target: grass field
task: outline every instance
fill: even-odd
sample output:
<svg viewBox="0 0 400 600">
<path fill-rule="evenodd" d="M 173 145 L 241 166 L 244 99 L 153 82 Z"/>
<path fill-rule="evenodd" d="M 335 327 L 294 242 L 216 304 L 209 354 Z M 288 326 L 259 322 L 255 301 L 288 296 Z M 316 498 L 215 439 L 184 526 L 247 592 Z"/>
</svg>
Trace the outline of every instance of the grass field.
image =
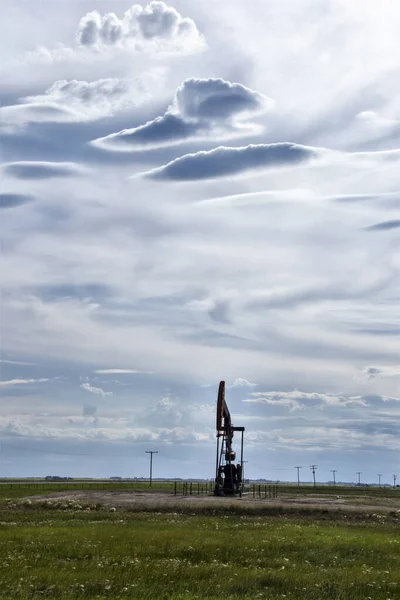
<svg viewBox="0 0 400 600">
<path fill-rule="evenodd" d="M 149 484 L 146 482 L 114 482 L 104 481 L 82 482 L 76 481 L 68 483 L 64 482 L 56 482 L 52 483 L 46 482 L 31 482 L 25 481 L 6 483 L 0 483 L 0 503 L 3 498 L 19 498 L 34 494 L 54 493 L 58 491 L 79 490 L 102 490 L 109 491 L 113 490 L 130 491 L 134 491 L 149 490 Z M 174 491 L 174 484 L 170 482 L 153 482 L 152 487 L 152 491 Z"/>
<path fill-rule="evenodd" d="M 201 507 L 191 506 L 185 510 L 188 514 L 177 513 L 110 511 L 97 506 L 86 507 L 71 501 L 59 509 L 57 503 L 49 506 L 21 501 L 8 502 L 0 507 L 0 599 L 12 600 L 44 598 L 71 599 L 85 598 L 110 599 L 171 599 L 218 598 L 330 600 L 392 600 L 400 598 L 400 521 L 397 514 L 349 517 L 344 514 L 328 517 L 321 512 L 306 516 L 294 511 L 278 516 L 266 511 L 250 515 L 237 509 L 231 515 L 229 499 L 220 499 L 225 515 L 216 516 L 204 515 Z"/>
<path fill-rule="evenodd" d="M 21 498 L 29 495 L 50 493 L 73 490 L 94 491 L 133 491 L 137 492 L 149 490 L 149 483 L 145 481 L 121 482 L 102 481 L 96 480 L 90 481 L 54 482 L 21 480 L 12 482 L 0 482 L 0 504 L 3 498 Z M 264 497 L 264 491 L 275 486 L 279 497 L 291 496 L 328 495 L 337 494 L 350 497 L 366 493 L 369 497 L 400 498 L 400 489 L 357 486 L 336 486 L 320 485 L 315 488 L 311 485 L 305 486 L 300 486 L 284 484 L 251 484 L 251 493 L 256 497 L 260 494 Z M 189 483 L 181 481 L 176 483 L 167 481 L 153 481 L 151 491 L 169 492 L 174 493 L 175 485 L 179 495 L 186 484 L 188 490 Z M 213 486 L 212 482 L 203 482 L 198 484 L 194 482 L 192 486 L 194 496 L 200 491 L 204 493 L 212 490 Z"/>
</svg>

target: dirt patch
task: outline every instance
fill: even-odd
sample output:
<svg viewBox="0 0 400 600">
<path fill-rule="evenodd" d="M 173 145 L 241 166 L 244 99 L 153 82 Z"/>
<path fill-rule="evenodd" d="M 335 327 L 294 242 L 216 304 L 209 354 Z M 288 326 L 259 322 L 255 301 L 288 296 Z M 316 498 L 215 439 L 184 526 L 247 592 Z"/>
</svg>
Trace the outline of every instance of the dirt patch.
<svg viewBox="0 0 400 600">
<path fill-rule="evenodd" d="M 350 498 L 346 496 L 320 496 L 267 498 L 263 499 L 253 498 L 253 494 L 244 494 L 241 498 L 188 495 L 184 496 L 161 492 L 142 492 L 78 490 L 72 490 L 50 494 L 30 496 L 31 501 L 75 502 L 87 505 L 99 505 L 105 508 L 116 508 L 136 511 L 140 510 L 185 511 L 191 508 L 196 509 L 208 509 L 240 511 L 258 512 L 264 510 L 274 512 L 274 508 L 278 512 L 293 511 L 306 512 L 317 511 L 338 513 L 385 514 L 391 513 L 400 516 L 400 499 L 382 498 L 378 499 L 364 496 Z"/>
</svg>

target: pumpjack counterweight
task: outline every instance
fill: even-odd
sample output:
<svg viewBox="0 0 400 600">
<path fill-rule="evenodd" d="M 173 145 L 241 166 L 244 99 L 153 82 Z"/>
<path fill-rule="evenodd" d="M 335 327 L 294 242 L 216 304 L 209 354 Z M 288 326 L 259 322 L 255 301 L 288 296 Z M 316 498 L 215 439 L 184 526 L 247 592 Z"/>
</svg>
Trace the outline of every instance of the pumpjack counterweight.
<svg viewBox="0 0 400 600">
<path fill-rule="evenodd" d="M 230 413 L 225 398 L 225 382 L 221 381 L 219 385 L 217 404 L 216 425 L 217 448 L 216 467 L 216 474 L 214 491 L 214 495 L 241 495 L 243 490 L 243 457 L 244 427 L 234 427 L 232 423 Z M 234 432 L 241 432 L 241 453 L 240 462 L 235 464 L 236 458 L 236 453 L 232 447 Z"/>
</svg>

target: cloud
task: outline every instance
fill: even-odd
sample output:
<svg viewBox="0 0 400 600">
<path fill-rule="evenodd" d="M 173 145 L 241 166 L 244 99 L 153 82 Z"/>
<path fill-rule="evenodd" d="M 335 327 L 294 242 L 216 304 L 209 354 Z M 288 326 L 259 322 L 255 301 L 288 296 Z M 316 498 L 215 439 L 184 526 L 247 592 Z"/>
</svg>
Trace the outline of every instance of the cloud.
<svg viewBox="0 0 400 600">
<path fill-rule="evenodd" d="M 95 417 L 97 413 L 97 406 L 93 405 L 85 404 L 83 406 L 83 416 L 86 417 Z"/>
<path fill-rule="evenodd" d="M 251 145 L 243 147 L 226 147 L 222 146 L 209 151 L 205 151 L 184 155 L 161 167 L 142 173 L 143 178 L 156 180 L 187 181 L 192 181 L 239 175 L 248 171 L 299 165 L 318 157 L 320 152 L 318 149 L 290 143 L 279 143 L 275 144 L 267 144 Z"/>
<path fill-rule="evenodd" d="M 26 50 L 27 43 L 22 45 L 20 53 L 11 55 L 3 71 L 8 78 L 18 81 L 18 75 L 23 71 L 26 80 L 35 81 L 35 77 L 31 72 L 32 68 L 43 67 L 48 71 L 40 73 L 48 82 L 50 71 L 54 74 L 53 80 L 63 74 L 59 69 L 63 69 L 69 77 L 95 69 L 101 75 L 120 74 L 123 65 L 127 66 L 134 56 L 146 61 L 153 56 L 164 59 L 173 55 L 189 55 L 203 51 L 208 47 L 205 38 L 199 31 L 193 19 L 182 15 L 174 8 L 163 2 L 154 1 L 144 6 L 135 3 L 120 17 L 112 12 L 104 14 L 94 10 L 81 17 L 76 22 L 75 41 L 67 45 L 62 42 L 54 42 L 59 38 L 52 36 L 33 36 L 33 49 Z M 42 42 L 43 38 L 52 40 L 49 44 Z M 72 33 L 68 30 L 66 37 L 70 39 Z M 131 72 L 131 68 L 126 68 L 125 72 Z M 66 18 L 67 28 L 70 22 Z M 71 15 L 77 12 L 72 10 Z"/>
<path fill-rule="evenodd" d="M 167 50 L 177 49 L 191 51 L 203 48 L 205 44 L 204 39 L 198 30 L 194 21 L 188 17 L 184 17 L 174 8 L 163 2 L 153 1 L 144 7 L 137 4 L 132 5 L 120 19 L 115 13 L 109 13 L 102 15 L 96 10 L 88 13 L 80 20 L 76 36 L 78 45 L 85 48 L 126 47 L 136 50 L 142 50 L 148 48 Z"/>
<path fill-rule="evenodd" d="M 22 361 L 7 359 L 0 359 L 0 363 L 10 364 L 13 365 L 32 366 L 36 366 L 36 363 L 30 362 Z"/>
<path fill-rule="evenodd" d="M 42 123 L 73 122 L 82 120 L 82 117 L 75 111 L 67 107 L 60 106 L 52 102 L 50 97 L 43 101 L 34 101 L 26 102 L 22 98 L 20 104 L 2 107 L 0 107 L 0 130 L 5 133 L 15 133 L 23 126 L 30 123 Z"/>
<path fill-rule="evenodd" d="M 361 371 L 366 375 L 368 379 L 383 378 L 400 377 L 400 366 L 367 366 Z"/>
<path fill-rule="evenodd" d="M 198 79 L 192 78 L 184 81 L 177 90 L 172 104 L 164 115 L 137 127 L 121 131 L 93 141 L 93 144 L 105 149 L 120 151 L 130 151 L 157 148 L 195 139 L 221 139 L 253 133 L 257 131 L 254 125 L 249 125 L 247 120 L 271 109 L 274 103 L 271 99 L 240 84 L 218 79 Z"/>
<path fill-rule="evenodd" d="M 237 378 L 234 382 L 227 387 L 232 388 L 252 387 L 256 387 L 258 385 L 255 383 L 253 383 L 243 378 Z"/>
<path fill-rule="evenodd" d="M 84 383 L 79 386 L 86 391 L 103 397 L 112 395 L 112 392 L 105 392 L 102 388 L 96 387 L 93 386 L 88 383 Z"/>
<path fill-rule="evenodd" d="M 3 172 L 17 179 L 28 180 L 36 180 L 78 176 L 83 175 L 87 170 L 75 163 L 61 162 L 37 161 L 16 161 L 18 162 L 7 163 L 2 165 Z"/>
<path fill-rule="evenodd" d="M 16 378 L 11 380 L 5 381 L 0 381 L 0 387 L 5 387 L 23 385 L 33 384 L 46 382 L 50 380 L 46 378 L 34 379 L 20 379 Z"/>
<path fill-rule="evenodd" d="M 139 105 L 146 99 L 150 97 L 151 90 L 155 85 L 159 85 L 163 77 L 163 69 L 157 68 L 135 79 L 123 78 L 103 78 L 92 81 L 80 80 L 57 80 L 42 94 L 20 98 L 19 104 L 0 108 L 0 117 L 4 124 L 4 128 L 13 130 L 13 126 L 34 122 L 80 122 L 96 120 Z"/>
<path fill-rule="evenodd" d="M 356 406 L 367 406 L 365 399 L 360 396 L 346 396 L 339 394 L 326 394 L 311 392 L 303 392 L 295 390 L 290 392 L 278 392 L 274 391 L 268 392 L 254 392 L 250 394 L 251 398 L 247 398 L 242 402 L 256 404 L 277 406 L 288 407 L 291 412 L 305 409 L 306 406 L 311 407 L 335 406 L 339 407 Z"/>
<path fill-rule="evenodd" d="M 0 193 L 0 208 L 14 208 L 28 203 L 34 200 L 33 196 L 25 194 L 15 193 Z"/>
<path fill-rule="evenodd" d="M 157 427 L 158 426 L 164 427 L 169 426 L 174 426 L 178 424 L 182 421 L 183 414 L 177 402 L 168 397 L 163 397 L 157 402 L 147 418 L 152 425 Z"/>
<path fill-rule="evenodd" d="M 365 228 L 366 231 L 385 231 L 400 228 L 400 220 L 388 220 L 390 221 L 381 222 Z"/>
<path fill-rule="evenodd" d="M 131 369 L 121 369 L 116 368 L 112 369 L 101 369 L 93 371 L 97 374 L 141 374 L 146 373 L 144 374 L 148 374 L 152 373 L 148 371 L 143 371 Z"/>
</svg>

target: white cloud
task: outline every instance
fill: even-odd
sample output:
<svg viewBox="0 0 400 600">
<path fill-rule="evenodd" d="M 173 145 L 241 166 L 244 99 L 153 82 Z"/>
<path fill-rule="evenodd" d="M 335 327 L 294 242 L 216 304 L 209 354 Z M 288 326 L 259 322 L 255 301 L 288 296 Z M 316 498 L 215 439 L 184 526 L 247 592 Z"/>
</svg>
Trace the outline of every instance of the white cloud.
<svg viewBox="0 0 400 600">
<path fill-rule="evenodd" d="M 0 117 L 3 123 L 3 128 L 10 130 L 14 127 L 33 122 L 70 122 L 89 121 L 111 116 L 119 112 L 139 106 L 151 98 L 151 90 L 162 81 L 164 74 L 163 69 L 157 68 L 135 79 L 123 78 L 105 78 L 92 81 L 78 80 L 59 80 L 53 83 L 43 94 L 24 97 L 19 100 L 19 104 L 0 108 Z"/>
<path fill-rule="evenodd" d="M 258 385 L 255 383 L 253 383 L 243 378 L 237 378 L 227 387 L 232 388 L 251 387 L 255 387 Z"/>
<path fill-rule="evenodd" d="M 302 410 L 308 407 L 313 408 L 328 406 L 336 406 L 340 407 L 355 406 L 367 406 L 367 400 L 360 396 L 346 396 L 339 394 L 324 394 L 313 392 L 303 392 L 295 390 L 290 392 L 279 392 L 275 391 L 267 392 L 253 392 L 250 394 L 251 398 L 247 398 L 242 402 L 256 404 L 288 407 L 291 411 Z"/>
<path fill-rule="evenodd" d="M 112 392 L 105 392 L 103 389 L 99 387 L 95 387 L 88 383 L 84 383 L 79 386 L 84 390 L 93 394 L 99 395 L 103 397 L 112 395 Z"/>
<path fill-rule="evenodd" d="M 366 375 L 368 379 L 383 378 L 400 377 L 400 365 L 396 365 L 394 366 L 371 366 L 365 367 L 362 371 Z"/>
<path fill-rule="evenodd" d="M 29 123 L 44 123 L 48 122 L 52 123 L 63 122 L 67 123 L 82 120 L 82 116 L 73 110 L 67 107 L 63 107 L 49 101 L 47 102 L 35 102 L 25 103 L 4 107 L 0 107 L 0 130 L 6 133 L 18 132 L 21 127 Z"/>
<path fill-rule="evenodd" d="M 46 378 L 34 379 L 21 379 L 17 378 L 12 380 L 4 381 L 0 381 L 0 387 L 16 386 L 23 385 L 41 383 L 49 381 L 50 380 Z"/>
<path fill-rule="evenodd" d="M 101 148 L 118 151 L 131 151 L 158 148 L 195 140 L 224 139 L 252 134 L 262 131 L 262 127 L 254 125 L 250 120 L 272 109 L 274 103 L 271 99 L 240 84 L 218 79 L 196 79 L 192 78 L 184 81 L 176 91 L 172 104 L 164 115 L 132 129 L 128 129 L 96 139 L 92 143 Z"/>
<path fill-rule="evenodd" d="M 22 361 L 7 359 L 0 359 L 0 363 L 15 365 L 30 366 L 34 366 L 37 364 L 30 362 Z"/>
<path fill-rule="evenodd" d="M 137 4 L 131 6 L 120 19 L 115 13 L 109 13 L 102 15 L 96 10 L 89 13 L 81 18 L 77 32 L 77 43 L 82 47 L 96 48 L 125 46 L 136 50 L 151 46 L 156 49 L 166 49 L 195 50 L 204 47 L 204 40 L 198 30 L 194 21 L 188 17 L 184 17 L 174 8 L 161 1 L 153 1 L 144 7 Z"/>
<path fill-rule="evenodd" d="M 147 374 L 151 374 L 151 372 L 131 369 L 123 369 L 114 368 L 110 369 L 103 369 L 95 370 L 94 372 L 98 374 Z"/>
</svg>

